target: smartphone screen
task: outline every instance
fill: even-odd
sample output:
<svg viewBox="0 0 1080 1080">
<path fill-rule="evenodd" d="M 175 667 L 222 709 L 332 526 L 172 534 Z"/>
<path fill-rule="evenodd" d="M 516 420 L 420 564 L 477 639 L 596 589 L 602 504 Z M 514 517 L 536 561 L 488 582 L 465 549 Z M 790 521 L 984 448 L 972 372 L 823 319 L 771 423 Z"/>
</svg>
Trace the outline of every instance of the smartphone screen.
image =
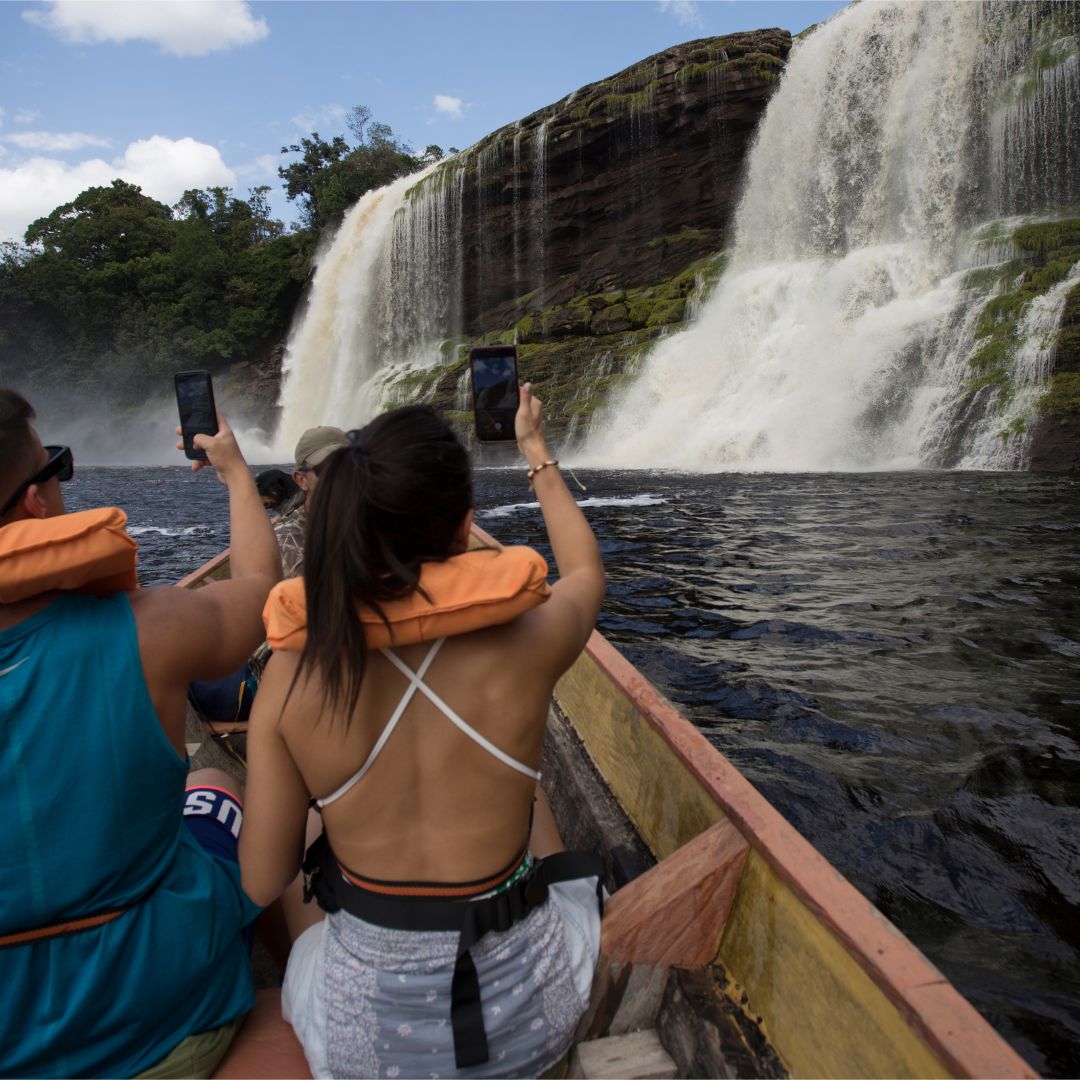
<svg viewBox="0 0 1080 1080">
<path fill-rule="evenodd" d="M 481 442 L 512 441 L 515 437 L 515 417 L 518 409 L 519 397 L 516 351 L 515 346 L 489 346 L 475 348 L 469 353 L 477 436 Z"/>
<path fill-rule="evenodd" d="M 200 433 L 213 435 L 218 432 L 216 410 L 210 373 L 204 370 L 177 372 L 174 377 L 182 438 L 186 457 L 193 460 L 207 460 L 205 451 L 195 448 L 192 443 L 193 436 Z"/>
</svg>

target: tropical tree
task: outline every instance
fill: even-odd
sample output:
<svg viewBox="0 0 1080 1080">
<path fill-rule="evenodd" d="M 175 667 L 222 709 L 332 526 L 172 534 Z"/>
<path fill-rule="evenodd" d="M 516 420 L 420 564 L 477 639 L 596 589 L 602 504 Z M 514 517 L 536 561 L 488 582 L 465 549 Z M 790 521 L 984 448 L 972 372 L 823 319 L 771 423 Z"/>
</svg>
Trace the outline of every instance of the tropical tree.
<svg viewBox="0 0 1080 1080">
<path fill-rule="evenodd" d="M 367 106 L 356 106 L 349 113 L 347 125 L 355 141 L 353 146 L 340 134 L 328 141 L 315 132 L 297 142 L 280 148 L 283 154 L 300 154 L 300 159 L 278 168 L 288 199 L 298 202 L 302 227 L 317 231 L 339 224 L 347 209 L 363 195 L 419 168 L 423 161 L 415 156 L 409 146 L 396 140 L 390 126 L 373 120 Z"/>
<path fill-rule="evenodd" d="M 169 250 L 175 226 L 169 207 L 143 194 L 139 187 L 118 179 L 108 187 L 92 187 L 81 193 L 76 199 L 57 208 L 47 216 L 36 220 L 26 229 L 25 238 L 28 247 L 65 257 L 88 269 Z"/>
</svg>

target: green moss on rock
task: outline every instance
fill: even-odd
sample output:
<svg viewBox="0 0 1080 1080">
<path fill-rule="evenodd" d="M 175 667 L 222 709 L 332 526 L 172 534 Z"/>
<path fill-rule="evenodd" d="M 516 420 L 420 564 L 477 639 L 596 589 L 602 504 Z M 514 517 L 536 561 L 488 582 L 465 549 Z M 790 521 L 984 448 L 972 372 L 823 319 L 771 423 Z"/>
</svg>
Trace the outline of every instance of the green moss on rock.
<svg viewBox="0 0 1080 1080">
<path fill-rule="evenodd" d="M 676 84 L 681 87 L 705 80 L 719 75 L 724 66 L 724 62 L 719 60 L 702 62 L 693 62 L 685 64 L 677 71 L 675 78 Z"/>
<path fill-rule="evenodd" d="M 992 266 L 980 267 L 967 271 L 962 282 L 963 290 L 984 294 L 995 288 L 1002 286 L 1006 282 L 1015 280 L 1023 270 L 1023 264 L 1017 260 L 1012 260 L 1006 263 Z"/>
<path fill-rule="evenodd" d="M 1013 232 L 1012 238 L 1017 247 L 1024 251 L 1044 254 L 1051 250 L 1080 246 L 1080 218 L 1060 221 L 1045 222 L 1021 226 Z"/>
<path fill-rule="evenodd" d="M 1080 372 L 1058 372 L 1052 376 L 1048 391 L 1038 400 L 1037 407 L 1040 413 L 1051 423 L 1066 423 L 1071 421 L 1080 420 Z"/>
<path fill-rule="evenodd" d="M 1027 265 L 1017 261 L 969 272 L 964 281 L 967 288 L 1005 288 L 987 302 L 980 315 L 975 332 L 979 346 L 969 360 L 975 374 L 968 386 L 973 393 L 989 387 L 997 391 L 994 407 L 1000 410 L 1010 403 L 1015 394 L 1010 369 L 1019 343 L 1018 325 L 1031 301 L 1047 292 L 1066 278 L 1080 257 L 1080 218 L 1022 225 L 1011 234 L 1014 246 L 1029 259 Z M 1080 339 L 1080 291 L 1079 287 L 1070 292 L 1055 343 L 1058 370 L 1073 365 L 1067 358 L 1077 349 L 1077 366 L 1080 367 L 1080 340 L 1073 342 L 1072 335 Z M 1078 297 L 1076 327 L 1070 314 L 1074 293 Z"/>
</svg>

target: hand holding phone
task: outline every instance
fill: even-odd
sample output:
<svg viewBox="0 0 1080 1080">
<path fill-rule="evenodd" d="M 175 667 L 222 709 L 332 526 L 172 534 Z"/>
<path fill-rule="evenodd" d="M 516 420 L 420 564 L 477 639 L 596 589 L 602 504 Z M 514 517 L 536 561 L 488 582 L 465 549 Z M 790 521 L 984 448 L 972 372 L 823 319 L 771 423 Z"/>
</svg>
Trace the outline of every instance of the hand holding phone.
<svg viewBox="0 0 1080 1080">
<path fill-rule="evenodd" d="M 519 448 L 529 462 L 546 460 L 548 450 L 545 437 L 542 404 L 541 400 L 534 396 L 532 384 L 527 382 L 520 388 L 520 405 L 515 420 L 515 432 Z"/>
<path fill-rule="evenodd" d="M 207 453 L 193 446 L 193 439 L 196 434 L 216 435 L 219 430 L 211 377 L 209 372 L 204 370 L 176 372 L 174 379 L 180 422 L 180 430 L 185 456 L 192 460 L 207 462 Z"/>
<path fill-rule="evenodd" d="M 477 346 L 470 351 L 469 360 L 477 437 L 480 442 L 514 441 L 515 437 L 515 419 L 519 404 L 519 396 L 516 346 L 511 345 Z"/>
</svg>

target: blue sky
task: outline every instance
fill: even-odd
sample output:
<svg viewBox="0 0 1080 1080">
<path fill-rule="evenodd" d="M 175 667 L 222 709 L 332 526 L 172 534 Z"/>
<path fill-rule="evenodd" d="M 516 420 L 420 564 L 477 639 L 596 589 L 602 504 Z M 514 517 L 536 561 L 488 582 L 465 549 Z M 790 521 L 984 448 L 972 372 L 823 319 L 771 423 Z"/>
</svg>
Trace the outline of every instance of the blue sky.
<svg viewBox="0 0 1080 1080">
<path fill-rule="evenodd" d="M 20 237 L 29 223 L 88 187 L 121 176 L 166 203 L 174 203 L 185 188 L 225 184 L 244 196 L 256 184 L 271 184 L 274 211 L 289 221 L 293 215 L 276 175 L 282 146 L 315 129 L 325 137 L 346 133 L 345 116 L 351 105 L 362 104 L 419 152 L 430 143 L 463 149 L 488 133 L 665 48 L 698 37 L 776 26 L 797 32 L 846 6 L 838 0 L 783 2 L 660 0 L 472 0 L 248 2 L 236 0 L 83 0 L 37 3 L 10 0 L 0 5 L 0 240 Z"/>
</svg>

